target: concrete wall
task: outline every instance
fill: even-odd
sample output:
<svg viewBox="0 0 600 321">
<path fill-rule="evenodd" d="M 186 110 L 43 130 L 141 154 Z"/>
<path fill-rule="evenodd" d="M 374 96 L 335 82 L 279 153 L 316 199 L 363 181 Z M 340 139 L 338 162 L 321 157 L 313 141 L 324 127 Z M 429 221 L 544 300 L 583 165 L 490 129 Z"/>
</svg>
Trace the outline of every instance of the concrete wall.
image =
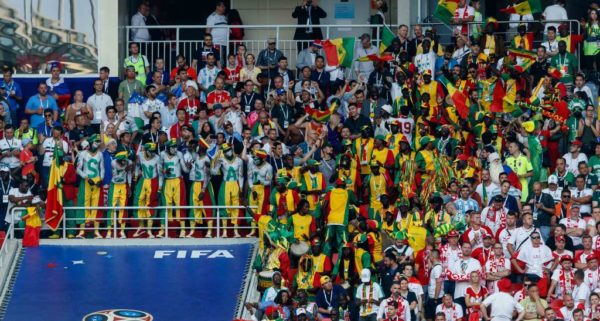
<svg viewBox="0 0 600 321">
<path fill-rule="evenodd" d="M 122 13 L 126 12 L 118 0 L 103 0 L 98 2 L 99 6 L 99 11 L 98 15 L 99 19 L 98 26 L 99 45 L 98 50 L 98 58 L 99 68 L 103 66 L 107 66 L 110 68 L 112 76 L 117 76 L 119 73 L 120 57 L 121 53 L 114 48 L 123 48 L 125 42 L 120 42 L 119 39 L 122 38 L 120 34 L 123 30 L 119 27 L 126 21 L 120 21 L 118 12 Z"/>
</svg>

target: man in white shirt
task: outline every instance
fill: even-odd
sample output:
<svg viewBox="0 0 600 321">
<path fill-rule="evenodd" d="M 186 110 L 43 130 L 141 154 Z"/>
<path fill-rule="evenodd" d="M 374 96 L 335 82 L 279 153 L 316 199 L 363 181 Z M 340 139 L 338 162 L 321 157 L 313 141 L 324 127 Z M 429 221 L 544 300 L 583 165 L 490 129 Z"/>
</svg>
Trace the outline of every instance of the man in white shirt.
<svg viewBox="0 0 600 321">
<path fill-rule="evenodd" d="M 562 316 L 562 320 L 567 321 L 572 321 L 573 319 L 573 313 L 576 308 L 577 310 L 577 308 L 574 303 L 574 296 L 571 294 L 566 294 L 564 295 L 563 296 L 563 307 L 560 308 L 559 312 Z"/>
<path fill-rule="evenodd" d="M 569 217 L 564 218 L 559 221 L 559 224 L 563 224 L 567 229 L 566 234 L 571 238 L 573 242 L 573 246 L 578 246 L 582 244 L 582 236 L 586 229 L 587 224 L 585 220 L 580 217 L 580 206 L 574 205 L 571 209 Z"/>
<path fill-rule="evenodd" d="M 491 179 L 490 173 L 488 169 L 483 169 L 481 176 L 481 183 L 476 187 L 476 191 L 479 195 L 482 201 L 483 207 L 484 207 L 488 204 L 492 197 L 491 194 L 498 186 L 498 185 L 494 183 Z"/>
<path fill-rule="evenodd" d="M 448 280 L 455 281 L 455 287 L 454 296 L 455 301 L 463 305 L 466 291 L 470 284 L 470 274 L 473 272 L 483 272 L 479 261 L 471 257 L 472 247 L 469 242 L 464 242 L 462 245 L 462 258 L 455 262 L 453 265 L 449 266 L 447 273 Z"/>
<path fill-rule="evenodd" d="M 564 155 L 563 157 L 566 163 L 566 170 L 570 172 L 575 176 L 579 175 L 578 164 L 582 161 L 586 163 L 588 162 L 587 156 L 583 153 L 581 153 L 581 149 L 582 143 L 580 140 L 576 140 L 571 143 L 569 148 L 569 152 Z"/>
<path fill-rule="evenodd" d="M 542 194 L 543 193 L 551 195 L 553 199 L 555 204 L 559 203 L 561 201 L 561 197 L 562 189 L 558 189 L 558 177 L 555 175 L 549 175 L 547 183 L 548 183 L 548 187 L 542 190 Z"/>
<path fill-rule="evenodd" d="M 591 291 L 589 287 L 586 282 L 584 282 L 585 278 L 585 274 L 583 270 L 579 269 L 574 272 L 575 286 L 573 292 L 573 296 L 574 302 L 577 308 L 584 309 L 588 309 L 590 304 L 589 298 L 590 298 Z"/>
<path fill-rule="evenodd" d="M 556 27 L 550 25 L 547 29 L 547 41 L 543 42 L 542 46 L 546 48 L 546 52 L 548 56 L 548 61 L 555 55 L 558 53 L 558 42 L 556 38 L 556 34 L 557 32 Z"/>
<path fill-rule="evenodd" d="M 137 42 L 150 41 L 151 39 L 150 34 L 148 29 L 142 27 L 146 27 L 146 18 L 150 12 L 150 8 L 146 2 L 142 2 L 138 7 L 138 10 L 136 14 L 131 17 L 131 23 L 132 27 L 141 27 L 139 28 L 132 28 L 131 33 L 131 37 L 132 41 Z"/>
<path fill-rule="evenodd" d="M 443 298 L 442 303 L 437 306 L 435 312 L 438 313 L 444 313 L 447 321 L 459 321 L 463 320 L 464 312 L 462 306 L 458 304 L 453 302 L 452 295 L 447 293 Z"/>
<path fill-rule="evenodd" d="M 374 71 L 374 65 L 372 61 L 361 62 L 356 59 L 373 54 L 378 55 L 378 49 L 372 45 L 371 36 L 367 33 L 363 33 L 360 38 L 361 44 L 355 51 L 353 67 L 354 75 L 355 79 L 366 83 L 369 78 L 370 74 Z"/>
<path fill-rule="evenodd" d="M 376 317 L 381 300 L 385 298 L 385 296 L 378 283 L 371 281 L 371 271 L 368 269 L 363 269 L 360 276 L 362 283 L 357 288 L 355 297 L 356 303 L 360 308 L 360 312 L 359 312 L 361 319 L 367 320 L 371 320 Z"/>
<path fill-rule="evenodd" d="M 562 20 L 567 20 L 568 16 L 566 11 L 564 7 L 565 7 L 565 0 L 556 0 L 554 5 L 549 5 L 551 6 L 546 7 L 542 14 L 542 18 L 549 21 Z M 549 26 L 553 26 L 557 29 L 561 22 L 548 22 L 545 26 L 545 32 L 547 32 Z"/>
<path fill-rule="evenodd" d="M 91 121 L 92 124 L 99 124 L 107 120 L 106 113 L 106 107 L 113 106 L 113 102 L 110 96 L 104 93 L 103 88 L 103 84 L 102 80 L 98 79 L 94 83 L 94 87 L 95 93 L 87 98 L 87 104 L 91 106 L 93 111 L 93 118 Z"/>
<path fill-rule="evenodd" d="M 497 282 L 500 291 L 489 296 L 481 303 L 481 308 L 480 310 L 485 320 L 498 321 L 508 321 L 513 320 L 513 314 L 516 309 L 518 314 L 516 321 L 522 321 L 525 314 L 524 307 L 513 298 L 510 294 L 512 283 L 507 279 L 505 278 Z M 491 312 L 490 317 L 488 317 L 487 308 L 491 306 Z"/>
<path fill-rule="evenodd" d="M 145 125 L 148 125 L 151 117 L 152 119 L 152 114 L 161 110 L 165 108 L 164 103 L 160 100 L 156 99 L 157 89 L 155 86 L 151 85 L 146 87 L 146 92 L 147 98 L 141 106 L 142 113 L 141 117 Z"/>
<path fill-rule="evenodd" d="M 417 69 L 418 73 L 422 73 L 426 70 L 430 70 L 431 75 L 435 74 L 435 68 L 436 54 L 431 49 L 430 51 L 431 41 L 429 38 L 425 38 L 422 43 L 423 53 L 416 55 L 414 59 L 414 63 Z"/>
<path fill-rule="evenodd" d="M 571 188 L 571 200 L 573 204 L 579 206 L 580 210 L 580 215 L 583 217 L 588 217 L 591 213 L 592 197 L 593 193 L 592 189 L 586 188 L 585 183 L 586 185 L 585 175 L 577 175 L 575 181 L 575 188 Z"/>
<path fill-rule="evenodd" d="M 213 43 L 219 47 L 221 56 L 219 60 L 224 61 L 223 57 L 227 43 L 229 33 L 229 29 L 227 27 L 228 23 L 227 18 L 225 14 L 226 10 L 226 6 L 224 1 L 218 1 L 216 5 L 215 10 L 207 19 L 206 25 L 210 27 L 206 29 L 206 33 L 212 34 L 213 38 Z"/>
<path fill-rule="evenodd" d="M 586 95 L 588 100 L 587 101 L 588 104 L 594 104 L 593 99 L 593 95 L 591 89 L 586 85 L 586 81 L 585 76 L 583 73 L 579 73 L 575 75 L 573 92 L 574 94 L 578 92 L 584 92 Z"/>
<path fill-rule="evenodd" d="M 525 246 L 518 254 L 516 260 L 525 263 L 526 266 L 524 270 L 517 264 L 513 264 L 521 274 L 535 275 L 539 278 L 541 278 L 545 269 L 546 264 L 554 259 L 552 252 L 548 247 L 541 242 L 541 234 L 537 232 L 530 233 L 531 246 Z"/>
<path fill-rule="evenodd" d="M 510 37 L 514 34 L 512 33 L 516 34 L 516 30 L 521 23 L 534 20 L 533 15 L 531 14 L 520 15 L 516 13 L 511 13 L 509 17 L 509 22 L 510 20 L 509 26 L 511 33 Z M 518 2 L 522 1 L 512 0 L 512 4 L 507 8 L 514 7 Z"/>
<path fill-rule="evenodd" d="M 466 0 L 459 0 L 458 5 L 454 12 L 454 16 L 451 21 L 452 23 L 456 25 L 454 28 L 454 35 L 462 35 L 469 36 L 469 27 L 468 22 L 472 22 L 474 20 L 475 10 L 473 7 L 467 5 Z"/>
<path fill-rule="evenodd" d="M 14 129 L 12 125 L 6 125 L 4 132 L 4 138 L 0 140 L 0 162 L 8 165 L 12 173 L 16 169 L 21 167 L 19 157 L 22 147 L 21 140 L 14 138 Z"/>
<path fill-rule="evenodd" d="M 400 286 L 399 282 L 394 282 L 391 288 L 391 294 L 388 298 L 383 300 L 379 306 L 377 314 L 377 320 L 384 320 L 385 315 L 388 305 L 392 302 L 396 302 L 397 306 L 396 310 L 401 320 L 409 321 L 411 318 L 410 306 L 407 300 L 403 298 L 400 294 Z"/>
</svg>

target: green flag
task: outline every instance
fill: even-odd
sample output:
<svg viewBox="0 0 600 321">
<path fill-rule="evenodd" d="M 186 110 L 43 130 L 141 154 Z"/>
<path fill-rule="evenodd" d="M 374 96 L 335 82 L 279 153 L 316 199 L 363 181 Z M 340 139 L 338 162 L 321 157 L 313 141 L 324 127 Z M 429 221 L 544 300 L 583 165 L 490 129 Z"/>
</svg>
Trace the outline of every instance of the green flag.
<svg viewBox="0 0 600 321">
<path fill-rule="evenodd" d="M 395 37 L 394 33 L 391 30 L 387 25 L 384 25 L 383 28 L 381 35 L 381 40 L 380 44 L 379 49 L 380 54 L 384 52 L 391 44 L 392 41 Z"/>
</svg>

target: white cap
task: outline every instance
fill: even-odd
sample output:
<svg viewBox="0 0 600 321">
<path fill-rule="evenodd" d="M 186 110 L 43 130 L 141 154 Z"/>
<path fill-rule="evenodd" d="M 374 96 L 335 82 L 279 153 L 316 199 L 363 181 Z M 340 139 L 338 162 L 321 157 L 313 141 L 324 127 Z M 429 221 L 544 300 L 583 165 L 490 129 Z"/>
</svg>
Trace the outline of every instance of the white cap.
<svg viewBox="0 0 600 321">
<path fill-rule="evenodd" d="M 555 175 L 550 175 L 548 178 L 548 184 L 558 184 L 558 177 Z"/>
<path fill-rule="evenodd" d="M 297 308 L 296 311 L 296 316 L 298 316 L 302 314 L 307 315 L 307 313 L 306 309 L 302 308 Z"/>
<path fill-rule="evenodd" d="M 386 104 L 382 106 L 381 109 L 385 111 L 389 114 L 393 113 L 392 112 L 392 106 L 388 104 Z"/>
<path fill-rule="evenodd" d="M 363 269 L 361 272 L 361 282 L 366 283 L 371 281 L 371 273 L 369 269 Z"/>
<path fill-rule="evenodd" d="M 186 88 L 188 86 L 190 86 L 196 89 L 197 90 L 198 90 L 198 86 L 196 82 L 192 80 L 187 80 L 185 84 L 186 84 Z"/>
</svg>

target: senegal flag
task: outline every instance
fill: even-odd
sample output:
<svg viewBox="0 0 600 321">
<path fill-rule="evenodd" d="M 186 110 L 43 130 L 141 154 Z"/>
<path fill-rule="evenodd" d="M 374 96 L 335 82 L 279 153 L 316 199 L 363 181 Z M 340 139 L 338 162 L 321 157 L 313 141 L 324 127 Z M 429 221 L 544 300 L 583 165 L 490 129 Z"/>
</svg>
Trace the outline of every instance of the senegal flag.
<svg viewBox="0 0 600 321">
<path fill-rule="evenodd" d="M 518 14 L 522 16 L 524 15 L 542 12 L 541 0 L 526 0 L 515 5 L 504 9 L 500 9 L 500 11 L 509 14 Z"/>
<path fill-rule="evenodd" d="M 54 148 L 52 164 L 51 165 L 48 185 L 46 207 L 46 223 L 53 231 L 57 230 L 63 218 L 63 195 L 62 178 L 65 166 L 65 165 L 60 166 L 63 159 L 63 151 L 57 144 Z"/>
<path fill-rule="evenodd" d="M 434 16 L 444 23 L 450 24 L 453 17 L 454 17 L 454 13 L 458 6 L 459 0 L 439 0 L 434 12 Z"/>
<path fill-rule="evenodd" d="M 323 41 L 323 46 L 327 61 L 327 65 L 332 66 L 341 66 L 349 68 L 351 67 L 353 61 L 355 41 L 355 37 L 347 37 L 343 38 L 339 38 L 327 40 Z"/>
<path fill-rule="evenodd" d="M 381 55 L 391 44 L 391 43 L 395 36 L 393 32 L 391 30 L 386 24 L 383 28 L 381 35 L 381 41 L 379 47 L 379 51 Z"/>
<path fill-rule="evenodd" d="M 461 91 L 455 88 L 455 87 L 445 76 L 441 76 L 439 80 L 444 86 L 448 91 L 449 95 L 451 98 L 458 113 L 461 118 L 466 119 L 468 118 L 469 111 L 469 107 L 467 104 L 467 96 Z"/>
</svg>

